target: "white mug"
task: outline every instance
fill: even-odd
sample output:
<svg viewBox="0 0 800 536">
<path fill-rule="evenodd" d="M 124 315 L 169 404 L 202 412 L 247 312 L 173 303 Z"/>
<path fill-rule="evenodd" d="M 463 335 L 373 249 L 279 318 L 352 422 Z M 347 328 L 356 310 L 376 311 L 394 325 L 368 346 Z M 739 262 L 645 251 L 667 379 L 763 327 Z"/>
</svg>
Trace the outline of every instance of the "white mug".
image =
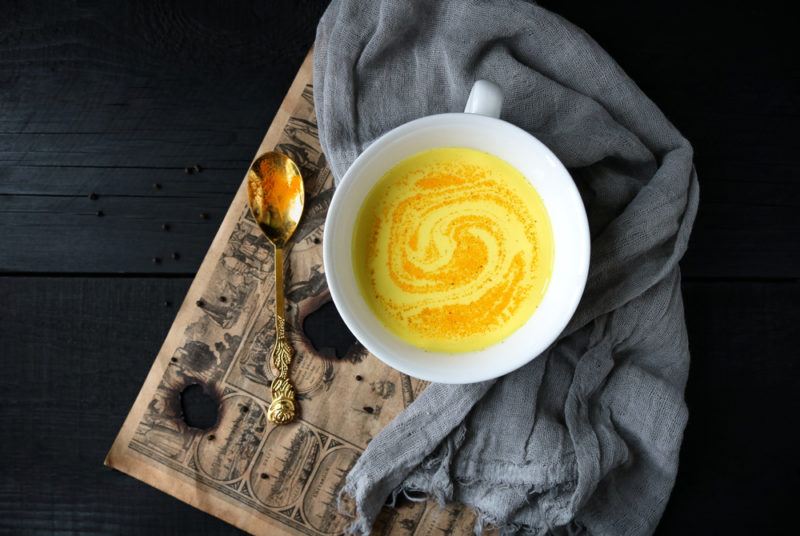
<svg viewBox="0 0 800 536">
<path fill-rule="evenodd" d="M 448 113 L 423 117 L 395 128 L 372 143 L 353 163 L 345 174 L 333 197 L 326 219 L 323 252 L 325 273 L 332 298 L 343 320 L 358 340 L 374 355 L 390 366 L 413 377 L 441 383 L 472 383 L 498 377 L 527 364 L 554 342 L 574 314 L 585 287 L 590 257 L 590 238 L 586 213 L 578 191 L 569 174 L 555 155 L 537 139 L 518 127 L 499 119 L 503 98 L 500 88 L 491 82 L 477 81 L 472 89 L 464 113 Z M 354 229 L 361 206 L 371 189 L 384 174 L 401 161 L 419 152 L 440 147 L 467 147 L 490 153 L 508 162 L 525 176 L 540 194 L 550 219 L 555 246 L 552 275 L 540 305 L 525 324 L 503 341 L 478 351 L 451 354 L 427 351 L 403 341 L 382 324 L 364 298 L 355 277 L 352 254 Z"/>
</svg>

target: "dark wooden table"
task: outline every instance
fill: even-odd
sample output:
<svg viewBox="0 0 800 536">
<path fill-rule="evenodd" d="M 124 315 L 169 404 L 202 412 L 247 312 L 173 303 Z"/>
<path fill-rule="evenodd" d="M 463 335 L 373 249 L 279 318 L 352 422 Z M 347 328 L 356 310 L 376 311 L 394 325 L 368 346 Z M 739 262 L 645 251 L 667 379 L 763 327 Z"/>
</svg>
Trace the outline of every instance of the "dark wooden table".
<svg viewBox="0 0 800 536">
<path fill-rule="evenodd" d="M 29 533 L 236 533 L 235 529 L 138 482 L 103 467 L 101 462 L 124 418 L 254 152 L 313 38 L 316 23 L 327 2 L 289 0 L 278 2 L 81 2 L 5 1 L 0 7 L 0 469 L 0 533 Z M 686 0 L 664 4 L 644 2 L 591 3 L 542 2 L 584 28 L 608 50 L 694 144 L 701 185 L 701 205 L 690 249 L 681 266 L 693 361 L 687 395 L 691 413 L 677 483 L 658 532 L 662 534 L 773 534 L 793 509 L 800 478 L 796 444 L 787 428 L 797 422 L 798 350 L 791 338 L 800 320 L 800 186 L 798 160 L 800 133 L 800 65 L 794 56 L 797 32 L 788 13 L 762 2 L 721 9 Z"/>
</svg>

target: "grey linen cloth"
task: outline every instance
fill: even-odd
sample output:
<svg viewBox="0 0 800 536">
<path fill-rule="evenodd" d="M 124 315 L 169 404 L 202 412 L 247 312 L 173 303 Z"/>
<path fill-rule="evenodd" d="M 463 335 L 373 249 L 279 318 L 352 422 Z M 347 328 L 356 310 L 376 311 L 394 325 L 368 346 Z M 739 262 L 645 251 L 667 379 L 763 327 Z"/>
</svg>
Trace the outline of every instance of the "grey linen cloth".
<svg viewBox="0 0 800 536">
<path fill-rule="evenodd" d="M 473 81 L 483 78 L 497 83 L 506 94 L 502 118 L 523 128 L 545 143 L 566 164 L 579 188 L 588 213 L 592 237 L 592 261 L 586 290 L 575 316 L 555 344 L 528 365 L 497 380 L 467 385 L 433 384 L 372 440 L 347 477 L 343 493 L 353 498 L 357 516 L 350 530 L 366 534 L 383 504 L 401 491 L 471 505 L 479 514 L 479 527 L 497 525 L 503 533 L 624 535 L 653 533 L 666 504 L 677 473 L 678 454 L 688 414 L 683 395 L 690 362 L 677 263 L 685 251 L 697 207 L 698 189 L 690 145 L 604 50 L 580 29 L 547 10 L 523 1 L 333 0 L 318 27 L 314 67 L 315 97 L 322 147 L 338 180 L 359 153 L 379 136 L 398 125 L 429 114 L 462 111 Z"/>
</svg>

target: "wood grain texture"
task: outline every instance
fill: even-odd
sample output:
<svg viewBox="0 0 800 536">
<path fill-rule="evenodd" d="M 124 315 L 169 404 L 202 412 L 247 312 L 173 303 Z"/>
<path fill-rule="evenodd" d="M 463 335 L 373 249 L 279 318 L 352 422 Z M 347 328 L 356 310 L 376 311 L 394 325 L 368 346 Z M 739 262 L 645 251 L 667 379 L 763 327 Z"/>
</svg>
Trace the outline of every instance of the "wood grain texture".
<svg viewBox="0 0 800 536">
<path fill-rule="evenodd" d="M 167 273 L 195 274 L 231 202 L 243 176 L 242 170 L 205 170 L 187 175 L 183 170 L 159 169 L 145 170 L 126 168 L 75 168 L 50 185 L 49 168 L 15 167 L 1 172 L 5 189 L 15 193 L 0 197 L 0 244 L 0 269 L 7 271 Z"/>
<path fill-rule="evenodd" d="M 750 283 L 733 282 L 685 283 L 683 288 L 691 355 L 691 367 L 686 396 L 689 409 L 689 420 L 682 447 L 677 481 L 657 534 L 726 534 L 788 534 L 789 518 L 794 507 L 794 491 L 800 487 L 800 464 L 792 427 L 798 411 L 797 384 L 800 375 L 794 331 L 800 322 L 800 282 Z"/>
<path fill-rule="evenodd" d="M 316 23 L 327 1 L 288 1 L 199 3 L 190 1 L 142 2 L 99 2 L 76 5 L 53 2 L 5 2 L 0 19 L 0 230 L 0 271 L 10 272 L 137 273 L 194 273 L 300 63 L 313 43 Z M 203 172 L 185 175 L 185 167 L 199 164 Z M 100 197 L 94 202 L 87 197 L 93 192 Z M 170 225 L 170 232 L 162 232 L 163 223 Z M 176 251 L 181 262 L 170 259 Z"/>
<path fill-rule="evenodd" d="M 166 533 L 219 534 L 239 533 L 226 524 L 126 476 L 103 467 L 103 459 L 129 409 L 190 283 L 189 279 L 28 278 L 0 277 L 0 335 L 4 369 L 0 379 L 0 421 L 4 427 L 0 450 L 0 534 L 162 534 Z M 165 300 L 172 302 L 170 308 L 163 305 Z"/>
<path fill-rule="evenodd" d="M 249 161 L 299 65 L 313 41 L 316 22 L 326 2 L 294 2 L 290 0 L 270 2 L 205 3 L 174 0 L 156 3 L 115 1 L 73 5 L 51 2 L 4 2 L 4 15 L 0 24 L 0 75 L 4 88 L 0 109 L 0 164 L 20 166 L 117 166 L 182 168 L 197 162 L 209 168 L 237 168 Z"/>
</svg>

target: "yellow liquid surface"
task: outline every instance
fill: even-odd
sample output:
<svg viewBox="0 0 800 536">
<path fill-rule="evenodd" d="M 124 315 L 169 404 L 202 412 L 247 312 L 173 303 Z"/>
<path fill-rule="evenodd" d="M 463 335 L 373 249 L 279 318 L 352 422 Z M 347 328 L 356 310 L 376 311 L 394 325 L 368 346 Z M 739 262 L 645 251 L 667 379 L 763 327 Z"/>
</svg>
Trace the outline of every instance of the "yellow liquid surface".
<svg viewBox="0 0 800 536">
<path fill-rule="evenodd" d="M 498 157 L 469 148 L 438 148 L 419 153 L 401 162 L 382 177 L 369 193 L 358 215 L 354 232 L 353 263 L 360 290 L 375 313 L 390 330 L 406 342 L 429 351 L 456 353 L 483 349 L 508 337 L 529 319 L 541 301 L 552 271 L 554 248 L 551 226 L 544 204 L 534 188 L 517 169 Z"/>
</svg>

